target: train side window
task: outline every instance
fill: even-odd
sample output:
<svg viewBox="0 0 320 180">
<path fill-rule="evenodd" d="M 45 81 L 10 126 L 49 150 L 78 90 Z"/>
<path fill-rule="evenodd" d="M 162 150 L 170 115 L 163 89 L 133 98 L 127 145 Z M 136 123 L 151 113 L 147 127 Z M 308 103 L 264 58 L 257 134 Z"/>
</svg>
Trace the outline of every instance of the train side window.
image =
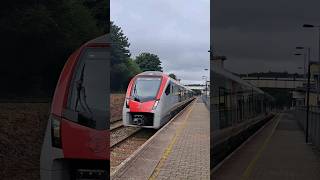
<svg viewBox="0 0 320 180">
<path fill-rule="evenodd" d="M 170 88 L 171 86 L 171 93 L 175 93 L 174 92 L 173 84 L 171 84 Z"/>
<path fill-rule="evenodd" d="M 168 83 L 168 85 L 165 91 L 165 94 L 168 95 L 170 94 L 171 83 Z"/>
<path fill-rule="evenodd" d="M 173 89 L 172 87 L 173 90 L 172 91 L 174 95 L 177 95 L 177 91 L 176 86 L 177 85 L 173 84 Z"/>
</svg>

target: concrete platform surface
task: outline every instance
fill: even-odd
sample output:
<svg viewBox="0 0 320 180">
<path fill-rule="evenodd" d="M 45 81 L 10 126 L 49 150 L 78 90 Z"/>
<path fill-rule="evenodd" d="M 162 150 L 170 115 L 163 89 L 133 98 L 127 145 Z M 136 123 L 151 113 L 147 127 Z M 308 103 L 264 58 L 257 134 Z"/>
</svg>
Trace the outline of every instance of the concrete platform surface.
<svg viewBox="0 0 320 180">
<path fill-rule="evenodd" d="M 260 132 L 253 137 L 220 166 L 220 168 L 213 172 L 213 179 L 216 180 L 284 180 L 320 180 L 320 157 L 318 151 L 314 150 L 312 146 L 305 143 L 305 137 L 293 115 L 288 113 L 282 113 L 270 122 Z"/>
<path fill-rule="evenodd" d="M 210 135 L 210 124 L 209 111 L 199 97 L 193 104 L 188 107 L 184 112 L 173 121 L 161 130 L 137 155 L 111 178 L 115 180 L 129 179 L 133 180 L 154 179 L 210 179 L 209 175 L 210 173 L 210 143 L 209 139 Z"/>
</svg>

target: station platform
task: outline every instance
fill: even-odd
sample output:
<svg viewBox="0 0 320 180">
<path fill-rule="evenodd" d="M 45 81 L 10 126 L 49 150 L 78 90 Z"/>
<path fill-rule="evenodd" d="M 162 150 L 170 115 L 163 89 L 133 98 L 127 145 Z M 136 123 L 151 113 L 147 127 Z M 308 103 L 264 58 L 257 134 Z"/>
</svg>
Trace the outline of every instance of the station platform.
<svg viewBox="0 0 320 180">
<path fill-rule="evenodd" d="M 213 170 L 212 175 L 214 180 L 270 180 L 320 180 L 320 156 L 319 151 L 315 150 L 311 145 L 305 143 L 305 136 L 292 114 L 288 113 L 281 113 L 271 120 L 262 128 L 222 162 Z"/>
<path fill-rule="evenodd" d="M 210 121 L 209 112 L 201 98 L 198 98 L 193 102 L 181 113 L 168 123 L 162 128 L 139 149 L 137 154 L 134 154 L 117 169 L 115 173 L 110 175 L 112 180 L 129 179 L 133 180 L 154 179 L 210 179 Z"/>
</svg>

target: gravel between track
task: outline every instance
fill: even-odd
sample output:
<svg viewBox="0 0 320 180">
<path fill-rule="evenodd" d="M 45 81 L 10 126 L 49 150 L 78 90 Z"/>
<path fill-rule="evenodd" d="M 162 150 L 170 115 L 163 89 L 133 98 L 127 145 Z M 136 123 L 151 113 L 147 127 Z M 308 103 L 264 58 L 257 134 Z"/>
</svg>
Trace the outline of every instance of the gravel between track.
<svg viewBox="0 0 320 180">
<path fill-rule="evenodd" d="M 134 133 L 140 130 L 142 128 L 130 127 L 124 127 L 123 125 L 123 127 L 116 129 L 112 131 L 111 130 L 110 141 L 110 147 L 111 147 L 125 139 L 130 136 Z"/>
<path fill-rule="evenodd" d="M 117 145 L 111 148 L 110 160 L 111 168 L 111 172 L 113 172 L 118 165 L 119 165 L 132 154 L 141 146 L 153 135 L 155 134 L 156 130 L 154 129 L 143 129 L 141 130 Z"/>
<path fill-rule="evenodd" d="M 39 179 L 40 154 L 45 130 L 47 124 L 48 116 L 50 109 L 50 98 L 40 101 L 36 99 L 29 98 L 29 99 L 21 101 L 22 100 L 0 100 L 0 168 L 1 166 L 0 175 L 0 180 L 35 180 Z M 111 121 L 120 119 L 125 95 L 123 94 L 111 94 Z"/>
</svg>

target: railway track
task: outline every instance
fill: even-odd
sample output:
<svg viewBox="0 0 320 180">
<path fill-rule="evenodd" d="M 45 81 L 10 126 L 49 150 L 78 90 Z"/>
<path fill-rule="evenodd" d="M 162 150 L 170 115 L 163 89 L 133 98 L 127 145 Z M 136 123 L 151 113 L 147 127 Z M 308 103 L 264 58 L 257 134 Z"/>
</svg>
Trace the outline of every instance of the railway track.
<svg viewBox="0 0 320 180">
<path fill-rule="evenodd" d="M 111 145 L 110 164 L 111 162 L 111 172 L 113 172 L 117 166 L 118 166 L 124 161 L 132 154 L 141 146 L 152 136 L 154 135 L 157 130 L 153 129 L 151 129 L 137 128 L 136 130 L 131 133 L 131 135 L 130 135 L 118 142 Z"/>
<path fill-rule="evenodd" d="M 115 146 L 121 143 L 132 136 L 136 133 L 142 129 L 143 128 L 131 127 L 126 127 L 122 125 L 121 127 L 115 128 L 112 131 L 111 129 L 110 146 L 111 149 Z"/>
<path fill-rule="evenodd" d="M 111 160 L 111 171 L 128 157 L 145 142 L 148 138 L 152 136 L 145 135 L 144 131 L 149 131 L 144 129 L 136 127 L 127 127 L 123 126 L 122 121 L 122 119 L 119 119 L 112 122 L 111 121 L 110 130 L 110 146 L 111 152 L 110 156 Z"/>
<path fill-rule="evenodd" d="M 113 121 L 111 124 L 110 130 L 111 134 L 110 141 L 110 147 L 111 151 L 110 156 L 110 173 L 113 173 L 119 165 L 123 162 L 131 155 L 143 145 L 146 141 L 154 135 L 157 131 L 156 129 L 150 129 L 135 127 L 126 127 L 122 125 L 122 121 L 122 120 L 118 120 L 117 121 Z M 185 107 L 193 101 L 191 101 L 179 109 L 175 114 L 176 115 L 181 112 L 185 110 Z M 116 125 L 116 123 L 119 123 L 119 125 Z M 119 121 L 121 122 L 121 125 L 120 125 Z"/>
<path fill-rule="evenodd" d="M 111 122 L 110 127 L 110 131 L 114 131 L 116 129 L 123 127 L 122 120 L 123 119 L 117 119 L 119 120 L 115 120 Z"/>
<path fill-rule="evenodd" d="M 136 127 L 127 127 L 123 126 L 122 121 L 122 119 L 121 119 L 111 122 L 110 129 L 110 146 L 111 152 L 110 156 L 111 160 L 111 172 L 126 159 L 152 136 L 156 131 L 157 130 L 151 129 L 147 129 Z"/>
</svg>

